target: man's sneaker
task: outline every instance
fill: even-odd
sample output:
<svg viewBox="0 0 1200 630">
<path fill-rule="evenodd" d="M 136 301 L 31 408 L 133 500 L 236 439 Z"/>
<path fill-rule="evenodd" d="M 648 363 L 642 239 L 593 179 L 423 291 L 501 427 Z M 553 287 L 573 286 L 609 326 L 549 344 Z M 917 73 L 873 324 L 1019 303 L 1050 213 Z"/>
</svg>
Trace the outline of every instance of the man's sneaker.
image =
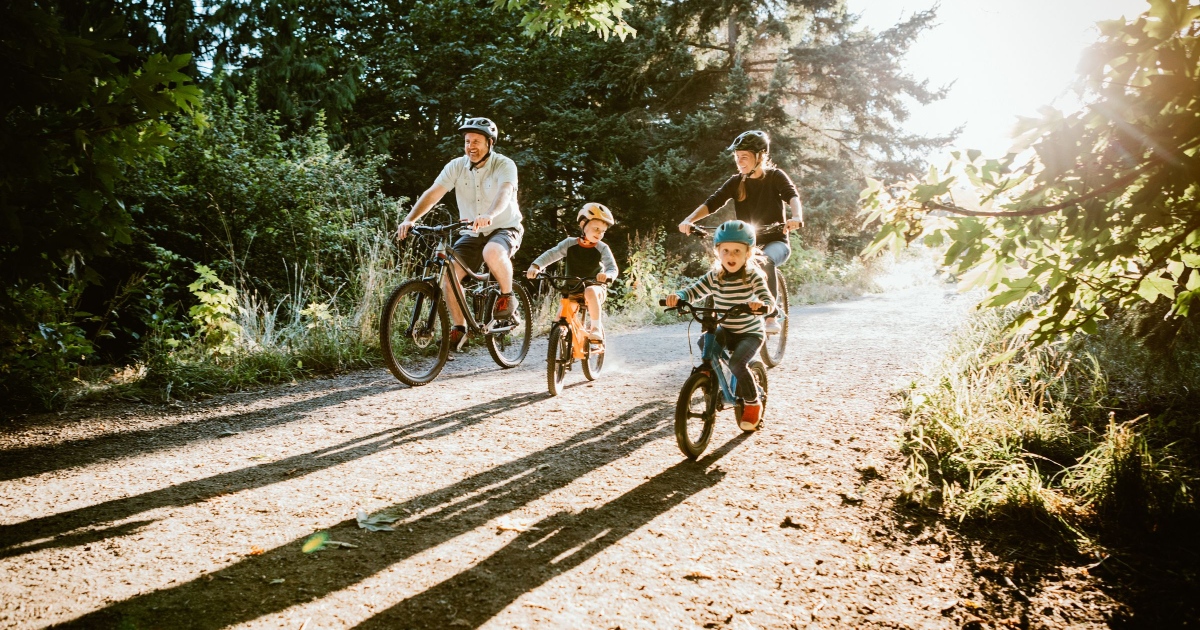
<svg viewBox="0 0 1200 630">
<path fill-rule="evenodd" d="M 465 326 L 453 326 L 450 332 L 450 347 L 452 351 L 459 352 L 465 347 L 468 337 Z"/>
<path fill-rule="evenodd" d="M 741 417 L 738 423 L 739 428 L 744 431 L 754 431 L 758 429 L 760 423 L 762 408 L 761 402 L 756 402 L 750 403 L 744 403 Z"/>
<path fill-rule="evenodd" d="M 494 313 L 495 319 L 509 319 L 515 311 L 516 305 L 512 293 L 502 293 L 497 298 L 495 304 Z"/>
<path fill-rule="evenodd" d="M 765 333 L 770 335 L 771 334 L 780 334 L 782 330 L 781 326 L 778 322 L 776 318 L 767 318 L 765 321 Z"/>
</svg>

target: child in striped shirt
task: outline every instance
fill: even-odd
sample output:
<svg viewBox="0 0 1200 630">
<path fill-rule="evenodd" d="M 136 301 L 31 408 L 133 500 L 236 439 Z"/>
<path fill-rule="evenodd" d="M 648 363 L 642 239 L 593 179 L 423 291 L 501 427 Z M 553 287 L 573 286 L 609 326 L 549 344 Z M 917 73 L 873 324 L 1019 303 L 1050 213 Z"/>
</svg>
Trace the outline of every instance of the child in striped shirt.
<svg viewBox="0 0 1200 630">
<path fill-rule="evenodd" d="M 673 308 L 681 299 L 696 304 L 709 295 L 714 296 L 714 307 L 725 309 L 741 304 L 748 305 L 752 311 L 763 313 L 774 309 L 774 302 L 768 289 L 765 274 L 752 259 L 756 239 L 754 227 L 742 221 L 734 220 L 721 225 L 713 238 L 717 260 L 715 267 L 690 286 L 666 297 L 666 305 Z M 745 313 L 727 318 L 717 331 L 717 339 L 730 353 L 729 366 L 736 379 L 737 395 L 743 399 L 743 413 L 738 426 L 743 430 L 750 431 L 758 429 L 762 408 L 758 396 L 757 384 L 749 367 L 750 362 L 758 355 L 764 340 L 764 327 L 762 315 Z"/>
</svg>

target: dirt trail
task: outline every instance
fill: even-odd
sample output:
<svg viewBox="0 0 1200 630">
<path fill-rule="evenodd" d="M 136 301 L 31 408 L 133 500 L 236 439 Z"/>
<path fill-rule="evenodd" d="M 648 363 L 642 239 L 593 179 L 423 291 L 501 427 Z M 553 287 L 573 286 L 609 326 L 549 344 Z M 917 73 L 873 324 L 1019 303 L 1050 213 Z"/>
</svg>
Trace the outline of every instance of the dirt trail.
<svg viewBox="0 0 1200 630">
<path fill-rule="evenodd" d="M 520 369 L 500 371 L 481 349 L 459 358 L 430 386 L 409 390 L 380 370 L 174 407 L 134 407 L 25 419 L 0 433 L 0 626 L 144 627 L 365 628 L 958 627 L 979 587 L 953 539 L 894 510 L 898 419 L 888 395 L 937 354 L 967 304 L 940 286 L 921 286 L 851 301 L 794 309 L 788 358 L 770 373 L 771 398 L 765 430 L 746 437 L 725 411 L 706 457 L 695 464 L 682 460 L 670 429 L 674 399 L 690 367 L 685 324 L 612 334 L 609 366 L 594 385 L 571 373 L 565 394 L 546 397 L 542 337 Z M 369 532 L 356 525 L 355 510 L 399 516 L 394 532 Z M 317 530 L 353 546 L 305 554 L 300 545 Z"/>
</svg>

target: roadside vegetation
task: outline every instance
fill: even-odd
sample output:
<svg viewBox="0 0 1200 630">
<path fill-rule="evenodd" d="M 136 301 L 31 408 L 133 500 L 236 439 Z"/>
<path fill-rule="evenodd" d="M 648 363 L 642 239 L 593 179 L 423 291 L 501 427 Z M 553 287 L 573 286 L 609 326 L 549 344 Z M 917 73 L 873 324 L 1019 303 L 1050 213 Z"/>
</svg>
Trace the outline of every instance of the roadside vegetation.
<svg viewBox="0 0 1200 630">
<path fill-rule="evenodd" d="M 1200 137 L 1200 103 L 1192 97 L 1200 83 L 1200 8 L 1185 1 L 1153 0 L 1144 15 L 1100 23 L 1101 39 L 1085 54 L 1076 91 L 1081 107 L 1072 113 L 1045 108 L 1040 119 L 1026 119 L 1013 153 L 991 160 L 974 151 L 956 153 L 948 166 L 902 182 L 873 182 L 863 193 L 866 215 L 882 226 L 869 251 L 916 242 L 942 250 L 942 267 L 981 297 L 980 310 L 957 339 L 940 368 L 912 386 L 905 399 L 910 423 L 901 440 L 908 462 L 904 491 L 917 503 L 935 507 L 948 517 L 978 521 L 1041 522 L 1084 547 L 1117 533 L 1125 544 L 1172 539 L 1164 558 L 1194 558 L 1200 475 L 1200 331 L 1195 299 L 1200 295 L 1200 216 L 1194 174 Z M 1195 583 L 1199 577 L 1190 569 L 1180 576 Z"/>
<path fill-rule="evenodd" d="M 1096 534 L 1163 530 L 1194 531 L 1198 516 L 1196 494 L 1200 481 L 1200 336 L 1190 323 L 1169 348 L 1153 348 L 1131 333 L 1138 320 L 1108 322 L 1094 335 L 1079 336 L 1061 343 L 1030 346 L 1004 333 L 1018 309 L 979 311 L 956 336 L 943 363 L 905 393 L 905 410 L 910 423 L 902 437 L 902 451 L 908 459 L 902 489 L 910 500 L 935 508 L 956 519 L 1006 518 L 1039 523 L 1084 543 Z"/>
</svg>

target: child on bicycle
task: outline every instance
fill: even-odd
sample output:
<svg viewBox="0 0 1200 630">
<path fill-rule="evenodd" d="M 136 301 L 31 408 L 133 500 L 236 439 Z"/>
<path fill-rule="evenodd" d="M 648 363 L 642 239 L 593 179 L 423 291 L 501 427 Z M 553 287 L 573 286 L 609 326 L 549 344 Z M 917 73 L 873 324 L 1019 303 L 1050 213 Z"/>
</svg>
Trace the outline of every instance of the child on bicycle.
<svg viewBox="0 0 1200 630">
<path fill-rule="evenodd" d="M 614 216 L 607 207 L 598 203 L 586 203 L 576 215 L 583 234 L 577 238 L 567 238 L 543 253 L 533 262 L 527 271 L 527 277 L 532 279 L 547 266 L 565 258 L 566 264 L 564 275 L 586 278 L 595 277 L 597 281 L 603 283 L 613 280 L 618 275 L 618 268 L 610 249 L 602 240 L 608 228 L 615 224 Z M 585 301 L 592 324 L 587 331 L 588 338 L 593 341 L 603 341 L 602 306 L 607 294 L 604 286 L 587 286 L 583 291 Z"/>
<path fill-rule="evenodd" d="M 774 309 L 774 301 L 768 288 L 765 273 L 754 259 L 756 239 L 754 227 L 744 221 L 730 220 L 719 227 L 713 239 L 717 260 L 714 268 L 687 288 L 665 297 L 667 307 L 674 307 L 681 299 L 696 304 L 711 294 L 714 299 L 714 307 L 724 309 L 744 304 L 754 311 L 760 313 Z M 730 351 L 729 366 L 736 379 L 737 394 L 743 401 L 743 415 L 738 420 L 739 426 L 744 432 L 758 429 L 762 408 L 755 379 L 748 365 L 757 356 L 764 341 L 764 325 L 762 314 L 743 313 L 727 318 L 717 332 L 717 342 Z"/>
</svg>

